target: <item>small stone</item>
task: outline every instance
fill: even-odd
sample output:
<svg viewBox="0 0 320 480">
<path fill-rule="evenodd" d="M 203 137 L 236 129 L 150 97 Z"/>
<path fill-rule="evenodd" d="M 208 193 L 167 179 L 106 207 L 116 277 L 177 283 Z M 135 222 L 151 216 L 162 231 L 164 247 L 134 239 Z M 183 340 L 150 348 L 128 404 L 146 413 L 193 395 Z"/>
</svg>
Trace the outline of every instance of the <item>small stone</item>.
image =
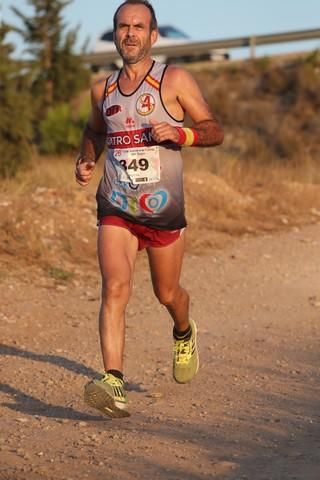
<svg viewBox="0 0 320 480">
<path fill-rule="evenodd" d="M 164 395 L 160 392 L 156 392 L 148 394 L 147 393 L 146 397 L 151 398 L 162 398 L 163 396 Z"/>
<path fill-rule="evenodd" d="M 27 423 L 29 420 L 27 418 L 23 417 L 18 417 L 16 420 L 21 423 Z"/>
<path fill-rule="evenodd" d="M 67 290 L 67 286 L 63 285 L 60 285 L 60 284 L 56 286 L 56 290 L 59 291 L 63 292 Z"/>
<path fill-rule="evenodd" d="M 314 306 L 312 307 L 320 308 L 320 299 L 315 296 L 311 296 L 310 298 L 309 296 L 309 301 L 310 305 Z"/>
</svg>

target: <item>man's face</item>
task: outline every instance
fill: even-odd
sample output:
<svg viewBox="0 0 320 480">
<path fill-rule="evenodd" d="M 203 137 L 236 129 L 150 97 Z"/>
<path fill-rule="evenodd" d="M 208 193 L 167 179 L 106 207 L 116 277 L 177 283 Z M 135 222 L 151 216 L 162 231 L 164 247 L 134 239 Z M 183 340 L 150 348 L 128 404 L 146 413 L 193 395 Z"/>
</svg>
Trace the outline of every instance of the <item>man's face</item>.
<svg viewBox="0 0 320 480">
<path fill-rule="evenodd" d="M 116 47 L 124 62 L 128 64 L 135 64 L 150 54 L 151 47 L 155 42 L 157 38 L 157 30 L 150 31 L 151 14 L 148 8 L 143 5 L 124 5 L 119 11 L 117 15 L 117 27 L 114 33 L 114 40 Z"/>
</svg>

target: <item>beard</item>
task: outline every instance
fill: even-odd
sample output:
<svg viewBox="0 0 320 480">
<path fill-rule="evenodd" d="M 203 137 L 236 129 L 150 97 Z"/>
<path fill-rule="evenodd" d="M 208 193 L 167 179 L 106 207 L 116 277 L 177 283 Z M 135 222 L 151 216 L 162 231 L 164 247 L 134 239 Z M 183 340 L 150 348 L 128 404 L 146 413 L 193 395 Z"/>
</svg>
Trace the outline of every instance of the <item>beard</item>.
<svg viewBox="0 0 320 480">
<path fill-rule="evenodd" d="M 141 44 L 138 40 L 132 41 L 125 39 L 120 44 L 116 43 L 116 47 L 119 54 L 125 63 L 130 64 L 135 64 L 144 58 L 149 54 L 151 47 L 151 42 L 144 43 L 146 44 Z"/>
</svg>

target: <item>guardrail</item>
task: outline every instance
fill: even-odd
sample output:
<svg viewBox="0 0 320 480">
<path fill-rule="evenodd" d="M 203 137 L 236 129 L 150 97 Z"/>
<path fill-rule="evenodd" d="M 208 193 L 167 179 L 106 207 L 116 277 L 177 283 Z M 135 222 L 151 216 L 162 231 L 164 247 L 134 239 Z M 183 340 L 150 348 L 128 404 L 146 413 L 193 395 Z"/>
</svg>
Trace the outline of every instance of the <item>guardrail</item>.
<svg viewBox="0 0 320 480">
<path fill-rule="evenodd" d="M 218 40 L 193 42 L 171 46 L 154 47 L 151 52 L 155 55 L 162 55 L 178 57 L 179 56 L 194 56 L 203 55 L 215 50 L 248 47 L 250 48 L 250 55 L 253 59 L 255 55 L 255 47 L 259 45 L 273 44 L 287 42 L 315 39 L 320 38 L 320 28 L 318 29 L 306 30 L 260 35 L 253 35 L 246 37 L 233 38 Z M 83 55 L 84 61 L 89 64 L 100 67 L 113 62 L 120 57 L 116 51 L 111 52 L 97 53 L 91 53 Z"/>
</svg>

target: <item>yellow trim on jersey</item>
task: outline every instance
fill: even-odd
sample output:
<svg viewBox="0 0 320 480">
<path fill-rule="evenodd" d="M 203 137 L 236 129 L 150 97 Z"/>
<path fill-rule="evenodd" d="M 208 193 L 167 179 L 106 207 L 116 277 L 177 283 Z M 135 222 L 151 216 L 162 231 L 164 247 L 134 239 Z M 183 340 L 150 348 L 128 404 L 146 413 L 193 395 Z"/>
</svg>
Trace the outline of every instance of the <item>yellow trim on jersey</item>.
<svg viewBox="0 0 320 480">
<path fill-rule="evenodd" d="M 144 80 L 150 85 L 155 88 L 155 89 L 160 90 L 160 82 L 155 79 L 150 75 L 147 75 L 146 79 Z"/>
<path fill-rule="evenodd" d="M 115 89 L 116 91 L 117 86 L 117 82 L 115 82 L 112 84 L 107 88 L 106 95 L 107 96 L 113 92 Z"/>
</svg>

